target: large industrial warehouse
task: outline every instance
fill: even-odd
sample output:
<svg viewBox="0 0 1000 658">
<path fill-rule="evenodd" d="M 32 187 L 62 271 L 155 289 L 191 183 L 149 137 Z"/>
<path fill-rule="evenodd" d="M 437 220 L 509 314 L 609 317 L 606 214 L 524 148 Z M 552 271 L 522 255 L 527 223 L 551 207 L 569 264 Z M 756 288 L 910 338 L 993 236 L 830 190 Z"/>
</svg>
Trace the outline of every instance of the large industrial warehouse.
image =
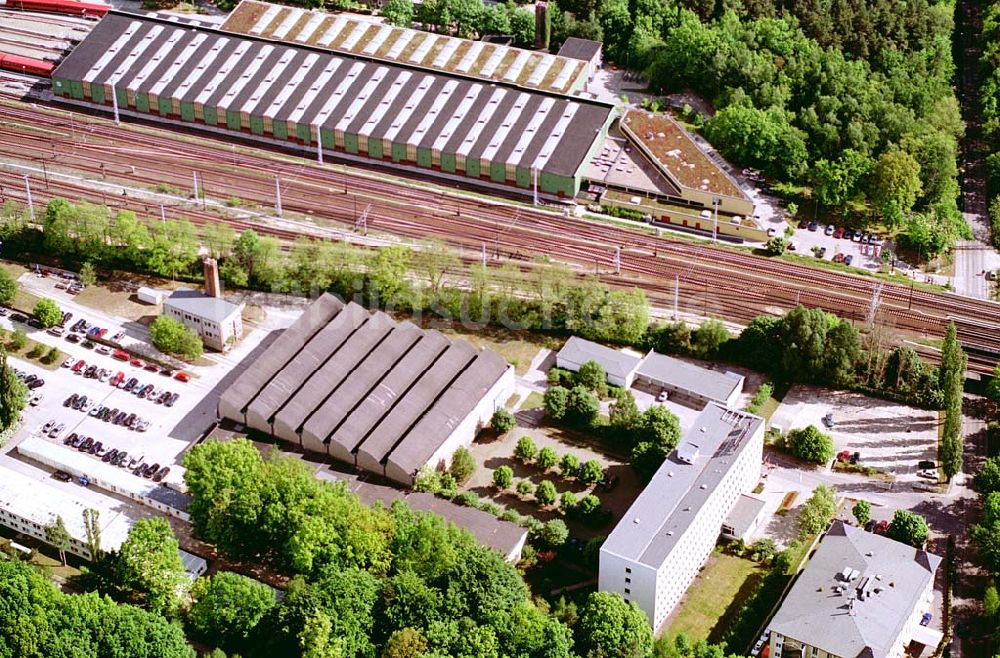
<svg viewBox="0 0 1000 658">
<path fill-rule="evenodd" d="M 421 468 L 447 466 L 456 448 L 470 444 L 478 431 L 514 392 L 514 369 L 493 351 L 477 350 L 464 341 L 451 342 L 437 331 L 424 331 L 409 322 L 397 323 L 381 312 L 370 313 L 355 303 L 345 304 L 328 294 L 321 297 L 255 361 L 221 396 L 218 415 L 317 452 L 410 486 Z"/>
<path fill-rule="evenodd" d="M 538 71 L 523 81 L 520 71 L 533 59 L 515 54 L 502 79 L 486 79 L 483 68 L 466 72 L 462 45 L 473 42 L 433 44 L 439 54 L 428 66 L 411 57 L 387 61 L 367 52 L 351 52 L 342 42 L 360 33 L 360 25 L 343 38 L 337 53 L 317 45 L 283 43 L 259 36 L 247 35 L 149 17 L 111 11 L 53 73 L 53 91 L 61 99 L 113 109 L 116 95 L 118 111 L 201 125 L 214 130 L 238 131 L 249 137 L 315 151 L 319 133 L 324 151 L 346 159 L 376 161 L 389 166 L 420 170 L 435 177 L 463 181 L 473 178 L 478 185 L 572 199 L 580 189 L 583 169 L 603 139 L 615 115 L 614 105 L 530 87 L 531 82 L 543 86 L 555 64 L 534 63 Z M 317 22 L 303 11 L 296 23 Z"/>
</svg>

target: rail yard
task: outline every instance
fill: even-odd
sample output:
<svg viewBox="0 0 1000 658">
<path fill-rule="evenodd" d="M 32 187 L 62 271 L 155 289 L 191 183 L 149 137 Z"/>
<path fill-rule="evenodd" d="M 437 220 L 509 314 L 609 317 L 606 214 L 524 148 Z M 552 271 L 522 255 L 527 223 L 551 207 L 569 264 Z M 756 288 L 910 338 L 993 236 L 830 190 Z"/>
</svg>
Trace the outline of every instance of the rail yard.
<svg viewBox="0 0 1000 658">
<path fill-rule="evenodd" d="M 413 238 L 437 237 L 476 254 L 484 245 L 489 254 L 522 261 L 545 254 L 577 265 L 582 273 L 597 272 L 603 281 L 620 286 L 639 286 L 661 310 L 673 308 L 676 289 L 681 310 L 745 322 L 762 312 L 784 312 L 798 303 L 821 308 L 864 323 L 877 293 L 877 319 L 914 337 L 940 338 L 949 319 L 957 322 L 961 340 L 970 348 L 970 370 L 981 374 L 990 371 L 1000 355 L 1000 335 L 988 318 L 998 316 L 1000 304 L 756 256 L 741 251 L 710 246 L 535 209 L 371 176 L 348 168 L 280 157 L 265 150 L 234 149 L 223 138 L 200 138 L 197 144 L 187 137 L 76 113 L 75 125 L 70 125 L 70 112 L 54 108 L 36 108 L 5 100 L 0 152 L 9 160 L 79 172 L 93 179 L 109 178 L 149 188 L 161 183 L 189 190 L 195 170 L 203 190 L 220 199 L 234 197 L 269 208 L 274 202 L 276 176 L 281 182 L 282 209 L 354 229 L 358 221 L 356 210 L 371 206 L 366 215 L 368 229 Z M 60 195 L 108 201 L 108 197 L 84 182 L 50 180 L 47 192 L 43 171 L 28 172 L 36 199 Z M 119 197 L 113 203 L 154 217 L 159 210 L 153 198 Z M 170 213 L 182 213 L 196 223 L 221 220 L 219 213 L 199 211 L 179 201 Z M 292 230 L 274 228 L 262 220 L 251 223 L 226 219 L 239 229 L 249 226 L 287 240 L 296 237 Z M 20 175 L 3 186 L 5 197 L 25 201 L 25 190 Z M 621 248 L 620 273 L 614 273 L 615 248 Z"/>
</svg>

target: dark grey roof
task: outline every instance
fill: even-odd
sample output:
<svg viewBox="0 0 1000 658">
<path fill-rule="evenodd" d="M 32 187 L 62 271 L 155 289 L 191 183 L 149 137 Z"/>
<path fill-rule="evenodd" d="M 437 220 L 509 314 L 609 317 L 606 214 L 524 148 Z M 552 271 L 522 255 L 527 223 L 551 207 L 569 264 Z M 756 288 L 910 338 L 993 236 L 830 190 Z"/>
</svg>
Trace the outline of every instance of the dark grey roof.
<svg viewBox="0 0 1000 658">
<path fill-rule="evenodd" d="M 893 654 L 896 642 L 915 609 L 922 604 L 921 598 L 941 561 L 940 557 L 873 533 L 835 521 L 786 597 L 770 625 L 772 631 L 809 644 L 833 655 L 849 658 L 868 655 L 872 658 L 885 658 Z"/>
<path fill-rule="evenodd" d="M 428 493 L 408 492 L 390 487 L 353 480 L 346 482 L 348 490 L 356 494 L 362 502 L 370 506 L 379 503 L 388 508 L 396 501 L 402 501 L 415 511 L 426 512 L 439 516 L 461 528 L 468 530 L 479 544 L 496 550 L 505 556 L 511 555 L 523 544 L 527 533 L 525 529 L 513 523 L 501 520 L 488 513 L 474 508 L 461 506 Z M 328 470 L 322 469 L 316 472 L 319 478 L 331 481 L 343 481 Z M 515 560 L 520 555 L 514 555 Z"/>
<path fill-rule="evenodd" d="M 200 318 L 209 320 L 221 324 L 235 312 L 240 310 L 240 306 L 219 298 L 209 296 L 195 290 L 181 288 L 173 292 L 165 301 L 165 305 Z"/>
<path fill-rule="evenodd" d="M 434 404 L 412 428 L 409 432 L 417 437 L 439 431 L 445 437 L 450 434 L 465 417 L 459 414 L 465 407 L 468 400 L 480 400 L 500 378 L 509 366 L 498 354 L 482 350 L 477 356 L 476 363 L 465 369 Z M 426 442 L 418 441 L 403 441 L 389 458 L 404 473 L 414 473 L 430 460 L 436 447 Z"/>
<path fill-rule="evenodd" d="M 648 377 L 656 381 L 664 382 L 709 400 L 725 403 L 736 388 L 742 387 L 742 379 L 739 375 L 734 376 L 718 370 L 712 370 L 651 351 L 642 361 L 637 370 L 638 375 Z"/>
<path fill-rule="evenodd" d="M 247 422 L 254 425 L 268 425 L 276 411 L 299 392 L 309 375 L 321 367 L 332 354 L 356 331 L 369 321 L 370 316 L 366 310 L 358 304 L 351 302 L 315 335 L 279 372 L 275 374 L 250 403 L 247 409 Z"/>
<path fill-rule="evenodd" d="M 696 516 L 756 433 L 762 429 L 763 420 L 756 416 L 727 408 L 723 405 L 712 402 L 707 405 L 681 440 L 677 450 L 672 452 L 608 537 L 601 550 L 659 569 Z M 681 455 L 694 456 L 693 464 L 681 459 Z"/>
<path fill-rule="evenodd" d="M 574 37 L 567 38 L 558 51 L 558 55 L 580 60 L 589 61 L 602 50 L 602 46 L 601 42 Z"/>
<path fill-rule="evenodd" d="M 612 104 L 520 87 L 507 81 L 489 82 L 466 75 L 428 70 L 354 54 L 334 53 L 310 45 L 285 43 L 148 17 L 110 11 L 53 73 L 55 83 L 76 80 L 144 92 L 166 98 L 328 129 L 470 156 L 565 176 L 575 176 L 614 108 Z"/>
<path fill-rule="evenodd" d="M 632 375 L 641 361 L 639 357 L 622 352 L 572 335 L 559 352 L 558 357 L 581 365 L 589 361 L 594 361 L 601 365 L 607 374 L 625 379 Z"/>
<path fill-rule="evenodd" d="M 243 414 L 248 405 L 273 376 L 283 368 L 313 336 L 319 330 L 327 324 L 344 306 L 340 300 L 330 294 L 324 294 L 309 306 L 297 320 L 276 339 L 274 343 L 243 372 L 220 396 L 219 414 L 243 422 Z"/>
<path fill-rule="evenodd" d="M 501 380 L 510 365 L 493 352 L 476 349 L 464 341 L 451 342 L 435 330 L 425 332 L 408 322 L 399 324 L 381 312 L 371 313 L 352 302 L 336 313 L 306 311 L 307 321 L 298 320 L 221 396 L 220 414 L 290 441 L 300 442 L 309 450 L 320 451 L 326 443 L 329 454 L 349 462 L 356 456 L 359 465 L 377 472 L 391 460 L 398 468 L 396 480 L 414 475 L 422 464 L 440 450 L 460 422 L 469 417 L 485 394 Z M 327 307 L 331 296 L 326 295 L 313 304 Z"/>
</svg>

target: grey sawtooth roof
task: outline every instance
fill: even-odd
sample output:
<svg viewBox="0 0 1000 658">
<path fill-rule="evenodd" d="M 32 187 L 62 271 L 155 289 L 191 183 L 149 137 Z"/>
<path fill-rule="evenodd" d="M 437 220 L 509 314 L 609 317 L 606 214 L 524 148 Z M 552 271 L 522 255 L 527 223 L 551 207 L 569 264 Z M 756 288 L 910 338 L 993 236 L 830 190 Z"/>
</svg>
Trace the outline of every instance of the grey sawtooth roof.
<svg viewBox="0 0 1000 658">
<path fill-rule="evenodd" d="M 648 484 L 621 519 L 602 546 L 602 550 L 648 566 L 655 570 L 659 569 L 689 526 L 763 422 L 760 417 L 727 408 L 719 403 L 711 402 L 703 410 L 683 437 L 677 449 L 670 453 Z M 678 451 L 695 452 L 699 455 L 691 464 L 678 459 Z"/>
<path fill-rule="evenodd" d="M 241 373 L 239 377 L 220 395 L 219 414 L 243 422 L 243 415 L 248 404 L 276 373 L 284 367 L 312 337 L 319 330 L 327 324 L 344 306 L 340 300 L 330 294 L 325 294 L 308 306 L 297 320 L 279 336 L 271 346 Z"/>
<path fill-rule="evenodd" d="M 172 307 L 197 317 L 218 323 L 222 323 L 231 316 L 234 312 L 240 310 L 239 306 L 223 299 L 210 296 L 199 291 L 185 288 L 181 288 L 174 291 L 165 302 L 165 306 Z"/>
<path fill-rule="evenodd" d="M 711 370 L 691 364 L 685 361 L 651 351 L 642 361 L 637 370 L 637 375 L 649 377 L 655 380 L 668 382 L 680 389 L 694 393 L 706 399 L 725 402 L 737 387 L 741 385 L 741 379 L 717 370 Z"/>
<path fill-rule="evenodd" d="M 559 352 L 559 357 L 564 358 L 581 365 L 589 361 L 594 361 L 601 365 L 608 375 L 619 377 L 623 379 L 628 378 L 636 369 L 640 365 L 641 359 L 637 357 L 576 336 L 571 336 Z"/>
<path fill-rule="evenodd" d="M 844 658 L 884 658 L 892 652 L 895 643 L 942 560 L 939 556 L 838 521 L 833 523 L 770 623 L 771 630 Z M 842 593 L 835 591 L 838 586 L 846 587 Z M 858 594 L 867 591 L 863 599 Z"/>
<path fill-rule="evenodd" d="M 60 64 L 52 76 L 58 86 L 63 80 L 110 86 L 181 102 L 283 121 L 377 139 L 391 130 L 394 142 L 453 153 L 462 145 L 473 160 L 490 150 L 488 161 L 574 177 L 615 109 L 612 103 L 515 86 L 505 81 L 488 81 L 461 74 L 420 69 L 398 62 L 387 62 L 368 55 L 336 53 L 303 44 L 285 43 L 111 10 Z M 496 111 L 501 104 L 509 107 L 515 98 L 522 100 L 520 113 Z M 439 99 L 444 104 L 437 113 L 428 111 Z M 523 128 L 529 120 L 540 121 L 530 129 Z M 425 118 L 430 123 L 418 131 Z"/>
<path fill-rule="evenodd" d="M 305 313 L 309 321 L 298 320 L 239 377 L 220 403 L 220 415 L 246 422 L 252 428 L 278 436 L 314 452 L 325 452 L 336 458 L 382 474 L 391 460 L 396 480 L 405 481 L 444 446 L 455 428 L 468 418 L 489 390 L 500 381 L 510 366 L 492 351 L 478 350 L 462 340 L 451 342 L 436 330 L 423 331 L 408 322 L 398 323 L 382 312 L 371 313 L 352 301 L 335 313 Z M 314 305 L 328 306 L 332 297 L 324 294 Z"/>
</svg>

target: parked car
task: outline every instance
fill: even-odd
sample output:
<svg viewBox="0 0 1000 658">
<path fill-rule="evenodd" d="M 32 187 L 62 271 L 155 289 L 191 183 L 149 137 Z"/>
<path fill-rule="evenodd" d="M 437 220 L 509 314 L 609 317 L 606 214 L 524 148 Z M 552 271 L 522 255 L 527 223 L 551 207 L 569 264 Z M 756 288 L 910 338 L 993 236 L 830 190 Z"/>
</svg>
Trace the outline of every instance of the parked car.
<svg viewBox="0 0 1000 658">
<path fill-rule="evenodd" d="M 138 379 L 132 376 L 125 384 L 122 388 L 126 392 L 131 392 L 138 384 Z"/>
<path fill-rule="evenodd" d="M 81 443 L 78 449 L 81 452 L 85 452 L 93 446 L 94 442 L 92 438 L 88 437 Z"/>
<path fill-rule="evenodd" d="M 853 260 L 853 255 L 849 254 L 844 257 L 843 263 L 846 265 L 851 265 L 851 264 Z"/>
<path fill-rule="evenodd" d="M 79 397 L 78 394 L 71 394 L 64 402 L 64 407 L 70 407 L 74 405 Z"/>
<path fill-rule="evenodd" d="M 29 406 L 38 406 L 43 398 L 43 394 L 41 392 L 37 392 L 32 395 L 28 401 Z"/>
<path fill-rule="evenodd" d="M 917 471 L 917 476 L 931 480 L 938 481 L 939 479 L 937 470 L 924 469 Z"/>
<path fill-rule="evenodd" d="M 98 405 L 90 410 L 89 415 L 95 417 L 99 416 L 104 409 L 104 405 Z"/>
<path fill-rule="evenodd" d="M 918 462 L 918 469 L 937 469 L 937 463 L 932 460 L 922 460 Z"/>
<path fill-rule="evenodd" d="M 160 482 L 169 472 L 171 468 L 164 466 L 157 472 L 153 475 L 152 479 L 156 482 Z"/>
<path fill-rule="evenodd" d="M 167 407 L 172 407 L 179 397 L 179 394 L 175 392 L 171 394 L 171 396 L 163 403 Z"/>
<path fill-rule="evenodd" d="M 142 476 L 146 478 L 151 478 L 153 474 L 159 471 L 160 467 L 159 463 L 155 463 L 148 467 Z"/>
<path fill-rule="evenodd" d="M 59 337 L 64 334 L 64 328 L 58 325 L 47 329 L 47 333 L 54 336 Z"/>
<path fill-rule="evenodd" d="M 828 236 L 832 236 L 837 228 L 833 225 L 831 224 L 826 226 L 824 230 L 824 234 Z"/>
<path fill-rule="evenodd" d="M 141 359 L 134 357 L 130 359 L 130 364 L 134 367 L 140 368 L 144 367 L 145 364 Z"/>
<path fill-rule="evenodd" d="M 69 368 L 75 364 L 77 360 L 74 357 L 70 356 L 66 358 L 62 364 L 62 367 Z"/>
<path fill-rule="evenodd" d="M 136 431 L 141 432 L 145 432 L 149 427 L 151 423 L 147 420 L 143 420 L 137 424 Z"/>
<path fill-rule="evenodd" d="M 124 372 L 120 371 L 109 381 L 110 385 L 117 388 L 124 382 L 125 378 Z"/>
<path fill-rule="evenodd" d="M 81 344 L 82 347 L 86 349 L 93 349 L 95 346 L 95 344 L 89 340 L 84 340 Z"/>
<path fill-rule="evenodd" d="M 112 353 L 112 358 L 122 361 L 129 361 L 129 354 L 121 350 L 117 350 Z"/>
<path fill-rule="evenodd" d="M 877 523 L 875 520 L 871 519 L 865 523 L 864 528 L 867 532 L 872 532 L 875 527 L 876 527 Z"/>
<path fill-rule="evenodd" d="M 861 460 L 861 453 L 856 451 L 851 455 L 850 462 L 852 464 L 858 464 Z"/>
<path fill-rule="evenodd" d="M 190 381 L 190 375 L 186 372 L 180 371 L 174 374 L 174 379 L 185 383 Z"/>
<path fill-rule="evenodd" d="M 60 423 L 54 427 L 50 430 L 48 434 L 49 438 L 55 438 L 65 430 L 65 424 Z"/>
<path fill-rule="evenodd" d="M 75 363 L 72 367 L 72 372 L 79 374 L 87 365 L 85 361 L 82 359 Z"/>
<path fill-rule="evenodd" d="M 111 374 L 111 371 L 106 369 L 101 369 L 98 374 L 98 380 L 103 383 L 107 382 Z"/>
<path fill-rule="evenodd" d="M 70 433 L 64 440 L 64 445 L 69 445 L 71 444 L 73 440 L 77 438 L 77 433 Z"/>
<path fill-rule="evenodd" d="M 617 484 L 619 480 L 618 476 L 610 472 L 606 472 L 600 486 L 605 492 L 613 490 Z"/>
<path fill-rule="evenodd" d="M 847 463 L 850 459 L 850 451 L 844 450 L 837 454 L 836 458 L 837 462 L 842 463 Z"/>
<path fill-rule="evenodd" d="M 842 253 L 837 252 L 832 258 L 832 262 L 837 263 L 842 263 L 845 257 L 843 253 Z"/>
<path fill-rule="evenodd" d="M 42 378 L 37 378 L 27 384 L 28 390 L 34 390 L 41 387 L 46 383 Z"/>
<path fill-rule="evenodd" d="M 79 343 L 81 339 L 79 335 L 77 334 L 70 334 L 65 337 L 65 338 L 68 342 L 73 343 Z"/>
<path fill-rule="evenodd" d="M 836 239 L 840 239 L 844 237 L 847 229 L 843 227 L 838 227 L 833 233 L 833 237 Z"/>
<path fill-rule="evenodd" d="M 832 413 L 829 413 L 822 417 L 822 421 L 823 425 L 829 429 L 834 427 L 834 422 Z"/>
<path fill-rule="evenodd" d="M 873 530 L 875 534 L 883 535 L 887 533 L 889 525 L 888 521 L 883 520 L 877 523 Z"/>
<path fill-rule="evenodd" d="M 920 622 L 920 626 L 928 626 L 933 618 L 933 614 L 929 612 L 924 613 Z"/>
<path fill-rule="evenodd" d="M 59 481 L 64 482 L 69 482 L 72 478 L 69 474 L 64 471 L 60 470 L 56 470 L 52 475 L 53 478 Z"/>
<path fill-rule="evenodd" d="M 810 232 L 814 232 L 818 231 L 820 225 L 816 222 L 810 222 L 808 225 L 808 229 Z"/>
<path fill-rule="evenodd" d="M 97 372 L 97 365 L 90 365 L 84 372 L 84 377 L 89 379 L 94 378 Z"/>
<path fill-rule="evenodd" d="M 96 441 L 92 447 L 90 448 L 89 453 L 93 455 L 98 455 L 102 453 L 104 449 L 102 441 Z"/>
<path fill-rule="evenodd" d="M 118 343 L 125 337 L 126 333 L 124 330 L 121 330 L 114 334 L 110 340 L 113 342 Z"/>
<path fill-rule="evenodd" d="M 807 229 L 810 223 L 807 219 L 804 219 L 800 220 L 797 226 L 800 229 Z"/>
<path fill-rule="evenodd" d="M 111 349 L 107 346 L 102 344 L 97 346 L 96 351 L 97 352 L 104 355 L 107 355 L 111 353 Z"/>
<path fill-rule="evenodd" d="M 118 451 L 117 449 L 113 449 L 108 452 L 102 457 L 102 462 L 109 463 L 113 459 L 117 457 Z"/>
</svg>

